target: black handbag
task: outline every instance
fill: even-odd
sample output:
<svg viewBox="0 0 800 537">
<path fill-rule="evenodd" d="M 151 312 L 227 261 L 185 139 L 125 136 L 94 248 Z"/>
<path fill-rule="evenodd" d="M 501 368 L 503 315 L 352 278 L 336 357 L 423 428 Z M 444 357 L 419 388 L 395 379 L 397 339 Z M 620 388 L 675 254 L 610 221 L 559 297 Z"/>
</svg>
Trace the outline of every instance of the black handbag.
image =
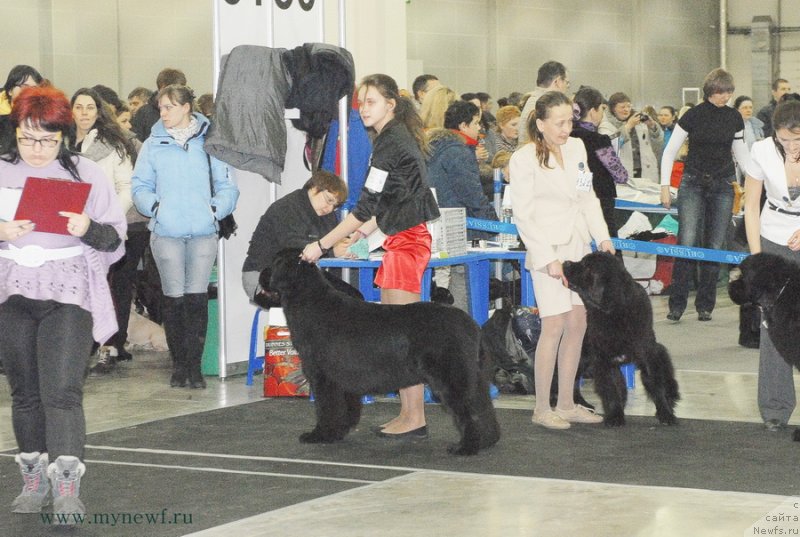
<svg viewBox="0 0 800 537">
<path fill-rule="evenodd" d="M 218 237 L 221 239 L 228 239 L 233 235 L 235 235 L 239 225 L 236 222 L 232 213 L 218 221 Z M 207 154 L 207 158 L 209 166 L 209 176 L 211 197 L 213 198 L 214 194 L 213 178 L 211 171 L 210 155 Z"/>
</svg>

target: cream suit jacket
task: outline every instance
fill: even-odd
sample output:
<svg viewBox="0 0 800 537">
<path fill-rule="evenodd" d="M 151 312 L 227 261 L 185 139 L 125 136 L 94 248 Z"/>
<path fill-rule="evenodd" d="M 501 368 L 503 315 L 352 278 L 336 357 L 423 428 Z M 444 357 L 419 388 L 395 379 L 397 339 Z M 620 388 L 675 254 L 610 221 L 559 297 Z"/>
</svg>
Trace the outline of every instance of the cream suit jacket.
<svg viewBox="0 0 800 537">
<path fill-rule="evenodd" d="M 580 139 L 570 137 L 561 148 L 564 168 L 560 167 L 551 153 L 549 163 L 551 169 L 542 168 L 538 163 L 534 143 L 528 143 L 514 153 L 510 162 L 510 177 L 512 208 L 517 229 L 527 249 L 526 266 L 529 270 L 537 270 L 558 259 L 554 247 L 569 243 L 574 237 L 588 245 L 592 239 L 599 243 L 610 238 L 599 202 L 593 190 L 581 191 L 577 187 L 579 170 L 589 171 L 584 144 Z"/>
</svg>

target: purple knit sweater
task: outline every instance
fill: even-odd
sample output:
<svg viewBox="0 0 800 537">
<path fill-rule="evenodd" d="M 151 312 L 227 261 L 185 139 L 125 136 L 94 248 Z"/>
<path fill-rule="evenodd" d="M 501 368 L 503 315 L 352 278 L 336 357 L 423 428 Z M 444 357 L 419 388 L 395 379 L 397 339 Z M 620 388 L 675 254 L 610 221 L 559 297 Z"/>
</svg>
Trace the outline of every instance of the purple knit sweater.
<svg viewBox="0 0 800 537">
<path fill-rule="evenodd" d="M 73 236 L 38 232 L 34 231 L 21 238 L 7 243 L 0 240 L 0 248 L 7 249 L 9 244 L 19 247 L 35 245 L 50 249 L 83 245 L 84 255 L 62 260 L 47 261 L 40 267 L 24 267 L 9 259 L 0 258 L 0 303 L 4 303 L 11 295 L 19 295 L 38 300 L 53 300 L 61 303 L 76 305 L 90 312 L 93 319 L 93 338 L 102 344 L 118 330 L 116 318 L 106 276 L 109 266 L 124 255 L 124 242 L 114 252 L 100 252 L 89 247 Z M 126 220 L 119 204 L 112 184 L 97 164 L 85 158 L 78 157 L 77 169 L 82 180 L 92 186 L 84 211 L 92 221 L 112 225 L 123 239 L 126 233 Z M 27 177 L 73 179 L 57 160 L 42 168 L 32 167 L 21 160 L 15 164 L 0 160 L 0 187 L 22 188 Z"/>
</svg>

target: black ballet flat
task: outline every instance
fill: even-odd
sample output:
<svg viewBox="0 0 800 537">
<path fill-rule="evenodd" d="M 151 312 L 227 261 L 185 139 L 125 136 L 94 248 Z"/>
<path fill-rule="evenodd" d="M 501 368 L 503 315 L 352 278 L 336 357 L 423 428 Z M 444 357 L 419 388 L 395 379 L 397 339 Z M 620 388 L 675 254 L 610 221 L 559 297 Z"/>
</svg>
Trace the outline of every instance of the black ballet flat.
<svg viewBox="0 0 800 537">
<path fill-rule="evenodd" d="M 422 427 L 402 433 L 387 433 L 382 430 L 376 433 L 378 437 L 391 440 L 402 441 L 416 441 L 428 438 L 427 426 L 422 426 Z"/>
</svg>

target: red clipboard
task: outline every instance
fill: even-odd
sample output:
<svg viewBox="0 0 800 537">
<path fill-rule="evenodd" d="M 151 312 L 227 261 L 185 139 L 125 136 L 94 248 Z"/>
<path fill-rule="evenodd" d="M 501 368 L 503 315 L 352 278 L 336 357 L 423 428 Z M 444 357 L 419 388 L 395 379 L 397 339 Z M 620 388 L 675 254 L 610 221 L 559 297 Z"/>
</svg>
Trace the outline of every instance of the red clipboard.
<svg viewBox="0 0 800 537">
<path fill-rule="evenodd" d="M 92 184 L 68 180 L 27 177 L 15 216 L 15 220 L 30 220 L 36 225 L 34 231 L 68 235 L 67 227 L 68 219 L 59 215 L 59 211 L 67 211 L 77 213 L 83 212 Z"/>
</svg>

